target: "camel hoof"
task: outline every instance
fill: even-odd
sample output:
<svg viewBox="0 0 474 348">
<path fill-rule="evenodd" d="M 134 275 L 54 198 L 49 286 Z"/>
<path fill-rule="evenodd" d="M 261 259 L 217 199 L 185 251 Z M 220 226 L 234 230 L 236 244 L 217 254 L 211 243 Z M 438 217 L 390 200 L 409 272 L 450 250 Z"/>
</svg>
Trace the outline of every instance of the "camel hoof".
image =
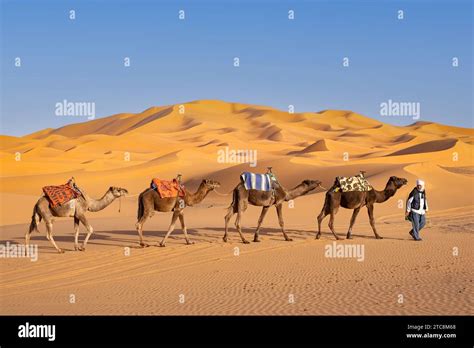
<svg viewBox="0 0 474 348">
<path fill-rule="evenodd" d="M 56 250 L 59 252 L 57 253 L 63 254 L 61 253 L 65 253 L 65 251 L 61 249 Z"/>
<path fill-rule="evenodd" d="M 149 247 L 149 244 L 145 243 L 139 243 L 139 246 L 142 248 Z"/>
<path fill-rule="evenodd" d="M 227 237 L 223 237 L 223 241 L 226 243 L 228 240 L 228 238 Z"/>
<path fill-rule="evenodd" d="M 157 246 L 161 247 L 165 247 L 166 245 L 162 242 L 160 242 Z"/>
<path fill-rule="evenodd" d="M 250 244 L 250 242 L 246 240 L 241 241 L 245 244 Z"/>
<path fill-rule="evenodd" d="M 346 239 L 352 239 L 354 238 L 350 235 L 348 235 L 347 234 Z"/>
<path fill-rule="evenodd" d="M 344 240 L 344 238 L 338 237 L 336 237 L 336 240 Z"/>
<path fill-rule="evenodd" d="M 383 237 L 381 236 L 376 236 L 376 239 L 383 239 Z"/>
<path fill-rule="evenodd" d="M 320 240 L 321 234 L 317 234 L 315 238 L 316 239 L 318 240 L 319 238 Z"/>
<path fill-rule="evenodd" d="M 259 241 L 261 240 L 254 238 L 253 242 L 261 242 Z"/>
<path fill-rule="evenodd" d="M 285 241 L 293 241 L 293 239 L 292 238 L 289 238 L 285 239 Z"/>
<path fill-rule="evenodd" d="M 192 245 L 196 243 L 193 241 L 187 241 L 186 244 L 188 245 Z"/>
</svg>

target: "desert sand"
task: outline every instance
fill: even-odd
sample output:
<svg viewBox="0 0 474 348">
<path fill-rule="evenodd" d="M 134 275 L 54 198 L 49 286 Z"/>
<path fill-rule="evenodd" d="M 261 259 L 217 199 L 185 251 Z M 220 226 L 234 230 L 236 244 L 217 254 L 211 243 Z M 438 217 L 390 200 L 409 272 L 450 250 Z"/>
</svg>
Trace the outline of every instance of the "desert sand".
<svg viewBox="0 0 474 348">
<path fill-rule="evenodd" d="M 5 314 L 245 314 L 335 315 L 378 314 L 472 314 L 474 310 L 473 285 L 474 199 L 473 130 L 420 121 L 405 127 L 397 127 L 348 111 L 329 110 L 316 113 L 289 113 L 266 107 L 207 100 L 183 103 L 185 112 L 180 114 L 180 105 L 150 108 L 139 114 L 121 114 L 55 129 L 44 129 L 23 137 L 1 136 L 0 157 L 0 237 L 2 245 L 22 243 L 42 186 L 61 184 L 74 175 L 78 185 L 94 197 L 100 197 L 111 185 L 127 188 L 131 195 L 121 200 L 122 210 L 118 212 L 118 201 L 99 213 L 87 214 L 95 231 L 85 252 L 73 251 L 73 219 L 57 219 L 54 228 L 55 241 L 67 252 L 59 255 L 46 239 L 44 223 L 31 237 L 39 249 L 38 261 L 22 258 L 0 258 L 0 313 Z M 375 240 L 364 207 L 354 227 L 354 239 L 336 243 L 364 245 L 364 259 L 325 257 L 325 248 L 335 241 L 324 220 L 322 239 L 315 241 L 316 219 L 324 201 L 324 191 L 320 189 L 284 207 L 285 226 L 293 242 L 283 241 L 274 209 L 267 216 L 261 232 L 262 243 L 242 244 L 232 224 L 230 244 L 222 241 L 225 210 L 231 200 L 229 193 L 238 182 L 241 171 L 263 172 L 271 165 L 282 185 L 291 188 L 304 179 L 319 179 L 329 188 L 337 175 L 355 175 L 362 169 L 375 189 L 382 190 L 389 177 L 394 175 L 408 179 L 409 183 L 386 202 L 375 206 L 376 225 L 384 240 Z M 144 225 L 145 240 L 153 246 L 140 249 L 135 228 L 138 194 L 148 186 L 152 177 L 171 178 L 181 172 L 188 188 L 193 191 L 204 177 L 222 183 L 217 193 L 213 192 L 198 206 L 185 208 L 185 217 L 190 235 L 196 245 L 186 245 L 179 226 L 172 235 L 166 248 L 155 247 L 165 233 L 171 218 L 170 214 L 158 213 Z M 426 179 L 430 205 L 427 227 L 422 231 L 423 242 L 413 242 L 408 234 L 410 226 L 403 218 L 403 203 L 418 177 Z M 221 163 L 217 161 L 218 151 L 227 147 L 234 150 L 257 150 L 257 166 L 253 168 L 247 163 Z M 244 232 L 250 241 L 261 209 L 250 206 L 243 217 Z M 340 209 L 336 217 L 336 230 L 341 237 L 345 236 L 352 211 Z M 81 240 L 85 231 L 81 225 Z"/>
</svg>

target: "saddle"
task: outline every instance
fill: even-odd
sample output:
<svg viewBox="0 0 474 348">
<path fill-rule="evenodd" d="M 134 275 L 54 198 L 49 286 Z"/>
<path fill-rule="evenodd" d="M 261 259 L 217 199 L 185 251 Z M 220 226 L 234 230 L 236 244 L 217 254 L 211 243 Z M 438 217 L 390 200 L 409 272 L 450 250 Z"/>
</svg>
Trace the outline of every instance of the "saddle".
<svg viewBox="0 0 474 348">
<path fill-rule="evenodd" d="M 335 188 L 334 191 L 336 192 L 340 190 L 343 192 L 349 192 L 353 191 L 366 192 L 372 190 L 373 188 L 364 176 L 365 172 L 361 172 L 361 173 L 354 176 L 346 177 L 341 176 L 337 176 L 334 184 Z"/>
<path fill-rule="evenodd" d="M 184 197 L 185 195 L 185 189 L 183 185 L 177 179 L 169 180 L 162 180 L 157 178 L 153 178 L 151 182 L 150 187 L 158 192 L 161 198 L 165 198 Z"/>
<path fill-rule="evenodd" d="M 243 183 L 246 190 L 250 190 L 250 189 L 262 191 L 272 191 L 274 188 L 274 184 L 277 183 L 276 177 L 273 173 L 259 174 L 249 172 L 245 172 L 241 174 L 241 180 Z"/>
<path fill-rule="evenodd" d="M 80 189 L 76 186 L 74 180 L 72 179 L 67 182 L 67 183 L 63 185 L 53 186 L 46 186 L 42 188 L 44 194 L 50 203 L 50 207 L 56 207 L 64 204 L 77 197 L 82 196 Z"/>
</svg>

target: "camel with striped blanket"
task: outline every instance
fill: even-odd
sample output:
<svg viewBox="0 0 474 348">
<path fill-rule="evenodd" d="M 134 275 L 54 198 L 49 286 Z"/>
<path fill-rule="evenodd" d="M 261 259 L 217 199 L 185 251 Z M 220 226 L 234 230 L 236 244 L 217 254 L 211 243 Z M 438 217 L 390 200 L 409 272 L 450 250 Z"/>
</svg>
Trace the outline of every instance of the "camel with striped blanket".
<svg viewBox="0 0 474 348">
<path fill-rule="evenodd" d="M 282 206 L 283 202 L 292 200 L 304 195 L 321 186 L 321 182 L 317 180 L 305 180 L 292 189 L 288 190 L 283 187 L 278 183 L 274 183 L 274 189 L 269 191 L 250 189 L 246 189 L 245 182 L 241 181 L 233 190 L 233 199 L 228 209 L 225 219 L 225 233 L 223 239 L 224 243 L 228 241 L 228 223 L 233 216 L 237 214 L 235 225 L 243 243 L 249 243 L 242 234 L 240 221 L 243 213 L 247 208 L 248 204 L 255 206 L 263 206 L 262 211 L 258 221 L 258 225 L 254 237 L 254 242 L 260 242 L 259 236 L 260 228 L 267 212 L 271 206 L 275 206 L 278 217 L 281 230 L 286 241 L 292 241 L 285 232 L 284 225 L 284 221 L 282 213 Z"/>
</svg>

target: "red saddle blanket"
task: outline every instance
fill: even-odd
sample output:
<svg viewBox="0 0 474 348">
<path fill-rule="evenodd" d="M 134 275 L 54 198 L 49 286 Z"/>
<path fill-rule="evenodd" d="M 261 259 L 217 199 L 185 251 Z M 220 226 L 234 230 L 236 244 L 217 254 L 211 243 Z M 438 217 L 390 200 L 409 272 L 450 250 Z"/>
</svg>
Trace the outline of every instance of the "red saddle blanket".
<svg viewBox="0 0 474 348">
<path fill-rule="evenodd" d="M 157 178 L 152 179 L 151 187 L 156 190 L 159 194 L 161 198 L 173 198 L 178 196 L 183 198 L 185 195 L 185 190 L 183 185 L 181 185 L 175 178 L 171 181 L 167 180 L 161 180 Z"/>
<path fill-rule="evenodd" d="M 61 205 L 68 202 L 73 199 L 78 197 L 82 194 L 68 184 L 56 186 L 46 186 L 42 188 L 45 195 L 49 201 L 52 207 L 57 207 L 55 206 Z"/>
</svg>

